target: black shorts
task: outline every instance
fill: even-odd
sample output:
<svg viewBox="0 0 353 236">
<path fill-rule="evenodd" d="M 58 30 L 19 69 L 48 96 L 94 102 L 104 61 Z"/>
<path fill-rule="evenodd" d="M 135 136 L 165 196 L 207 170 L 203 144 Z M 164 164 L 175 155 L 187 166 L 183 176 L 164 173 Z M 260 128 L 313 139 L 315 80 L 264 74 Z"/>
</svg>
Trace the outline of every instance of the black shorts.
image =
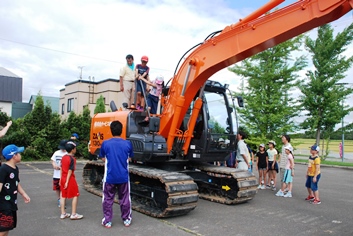
<svg viewBox="0 0 353 236">
<path fill-rule="evenodd" d="M 275 170 L 278 174 L 278 166 L 277 162 L 275 162 L 274 167 L 273 169 L 272 167 L 273 161 L 269 161 L 268 164 L 268 170 Z"/>
<path fill-rule="evenodd" d="M 17 212 L 12 210 L 1 210 L 0 213 L 0 232 L 5 232 L 13 229 L 16 228 L 17 222 Z"/>
</svg>

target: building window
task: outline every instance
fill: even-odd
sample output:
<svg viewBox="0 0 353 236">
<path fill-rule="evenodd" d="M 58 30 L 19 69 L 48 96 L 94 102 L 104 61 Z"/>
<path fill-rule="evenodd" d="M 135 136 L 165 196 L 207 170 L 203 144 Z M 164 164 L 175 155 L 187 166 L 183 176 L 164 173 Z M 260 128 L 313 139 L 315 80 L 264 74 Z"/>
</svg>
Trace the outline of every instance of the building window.
<svg viewBox="0 0 353 236">
<path fill-rule="evenodd" d="M 64 104 L 63 102 L 61 109 L 61 114 L 64 114 Z"/>
<path fill-rule="evenodd" d="M 67 112 L 71 112 L 73 110 L 74 100 L 73 98 L 69 99 L 68 98 L 67 111 Z"/>
</svg>

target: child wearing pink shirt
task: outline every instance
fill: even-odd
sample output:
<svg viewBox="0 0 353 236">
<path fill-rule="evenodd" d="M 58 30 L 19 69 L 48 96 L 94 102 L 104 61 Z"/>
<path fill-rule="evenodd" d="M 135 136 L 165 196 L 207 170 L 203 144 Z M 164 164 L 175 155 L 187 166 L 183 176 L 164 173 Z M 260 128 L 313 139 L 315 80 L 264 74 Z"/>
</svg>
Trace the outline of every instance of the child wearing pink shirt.
<svg viewBox="0 0 353 236">
<path fill-rule="evenodd" d="M 294 173 L 294 158 L 292 152 L 293 152 L 293 148 L 291 146 L 287 146 L 286 148 L 285 146 L 285 150 L 287 157 L 286 163 L 284 176 L 283 179 L 282 188 L 275 194 L 276 196 L 287 197 L 292 197 L 292 185 Z M 285 194 L 284 193 L 284 189 L 287 187 L 289 191 Z"/>
</svg>

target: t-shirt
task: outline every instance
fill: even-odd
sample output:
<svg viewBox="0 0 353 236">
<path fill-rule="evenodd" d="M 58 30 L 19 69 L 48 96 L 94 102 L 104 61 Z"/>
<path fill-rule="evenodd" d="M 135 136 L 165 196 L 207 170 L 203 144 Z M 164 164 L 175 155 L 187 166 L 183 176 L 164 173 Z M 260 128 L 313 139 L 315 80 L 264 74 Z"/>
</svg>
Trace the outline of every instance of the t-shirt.
<svg viewBox="0 0 353 236">
<path fill-rule="evenodd" d="M 287 155 L 285 151 L 285 147 L 291 147 L 293 146 L 289 143 L 286 143 L 288 144 L 282 146 L 282 150 L 281 157 L 279 165 L 280 165 L 280 168 L 285 168 L 287 159 Z"/>
<path fill-rule="evenodd" d="M 162 91 L 163 87 L 164 86 L 155 83 L 155 80 L 153 83 L 154 86 L 152 86 L 152 88 L 149 94 L 150 94 L 154 96 L 159 97 Z M 157 87 L 154 87 L 155 85 Z"/>
<path fill-rule="evenodd" d="M 15 169 L 10 166 L 6 164 L 5 164 L 0 167 L 0 181 L 3 185 L 0 194 L 0 210 L 9 210 L 16 211 L 18 210 L 17 203 L 17 197 L 18 185 L 20 181 L 19 178 L 19 170 L 17 165 Z"/>
<path fill-rule="evenodd" d="M 291 160 L 293 160 L 293 155 L 291 154 L 286 155 L 287 159 L 286 157 L 287 160 L 286 161 L 285 169 L 290 169 L 291 165 Z"/>
<path fill-rule="evenodd" d="M 262 153 L 261 152 L 257 152 L 256 155 L 258 158 L 257 162 L 258 167 L 263 167 L 263 168 L 267 167 L 266 162 L 266 158 L 268 155 L 266 151 Z"/>
<path fill-rule="evenodd" d="M 113 138 L 106 140 L 102 143 L 99 156 L 102 158 L 106 158 L 105 163 L 105 171 L 103 181 L 112 184 L 117 184 L 126 183 L 129 181 L 128 162 L 128 158 L 133 156 L 133 150 L 132 145 L 130 141 L 119 138 Z"/>
<path fill-rule="evenodd" d="M 314 157 L 310 156 L 309 158 L 308 169 L 308 176 L 314 176 L 315 174 L 316 169 L 316 165 L 320 165 L 320 161 L 321 162 L 319 157 L 318 156 Z M 318 171 L 318 174 L 320 174 L 320 168 Z"/>
<path fill-rule="evenodd" d="M 274 156 L 278 154 L 277 150 L 275 149 L 271 149 L 273 150 L 269 149 L 267 150 L 268 156 L 268 161 L 274 161 Z"/>
<path fill-rule="evenodd" d="M 239 140 L 237 146 L 237 154 L 236 159 L 239 161 L 244 161 L 243 155 L 245 155 L 248 159 L 249 152 L 247 146 L 244 141 L 245 140 Z"/>
<path fill-rule="evenodd" d="M 68 153 L 66 151 L 58 150 L 52 155 L 51 160 L 55 162 L 56 165 L 61 167 L 61 160 L 64 155 Z M 60 170 L 58 170 L 54 169 L 53 175 L 53 179 L 54 178 L 60 179 Z"/>
<path fill-rule="evenodd" d="M 149 68 L 148 66 L 144 66 L 141 64 L 137 64 L 135 69 L 137 69 L 139 75 L 143 75 L 146 71 L 146 76 L 143 78 L 147 79 L 147 75 L 149 74 Z"/>
<path fill-rule="evenodd" d="M 134 70 L 133 70 L 127 65 L 126 65 L 120 69 L 120 76 L 123 77 L 123 81 L 127 81 L 134 82 L 135 78 Z"/>
<path fill-rule="evenodd" d="M 61 171 L 62 175 L 61 178 L 61 182 L 60 182 L 63 187 L 65 183 L 68 173 L 69 170 L 72 170 L 72 173 L 70 178 L 75 178 L 74 169 L 75 171 L 76 163 L 76 159 L 70 155 L 68 154 L 67 154 L 63 156 L 61 162 Z"/>
</svg>

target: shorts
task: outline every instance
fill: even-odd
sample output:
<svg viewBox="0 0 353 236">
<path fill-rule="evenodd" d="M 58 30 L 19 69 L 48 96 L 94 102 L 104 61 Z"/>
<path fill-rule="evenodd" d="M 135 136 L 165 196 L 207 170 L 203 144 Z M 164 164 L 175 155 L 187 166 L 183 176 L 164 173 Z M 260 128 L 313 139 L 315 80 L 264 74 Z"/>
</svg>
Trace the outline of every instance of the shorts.
<svg viewBox="0 0 353 236">
<path fill-rule="evenodd" d="M 258 170 L 261 171 L 266 171 L 268 169 L 265 167 L 258 167 Z"/>
<path fill-rule="evenodd" d="M 284 183 L 292 183 L 293 181 L 292 174 L 292 170 L 290 169 L 285 169 L 283 180 Z"/>
<path fill-rule="evenodd" d="M 78 185 L 76 181 L 76 179 L 71 177 L 69 181 L 68 186 L 65 190 L 64 187 L 64 183 L 66 183 L 62 181 L 61 184 L 61 194 L 63 198 L 71 198 L 78 197 L 80 195 L 79 192 Z"/>
<path fill-rule="evenodd" d="M 5 232 L 13 229 L 16 228 L 17 222 L 17 212 L 12 210 L 1 210 L 0 213 L 0 232 Z"/>
<path fill-rule="evenodd" d="M 267 168 L 267 164 L 265 163 L 258 163 L 258 169 L 261 170 L 266 170 Z"/>
<path fill-rule="evenodd" d="M 280 178 L 281 182 L 285 182 L 283 181 L 284 179 L 284 174 L 286 169 L 284 168 L 280 168 Z"/>
<path fill-rule="evenodd" d="M 146 83 L 144 81 L 140 80 L 136 80 L 137 85 L 136 86 L 136 90 L 137 92 L 141 92 L 142 96 L 144 92 L 145 94 L 146 92 Z M 144 87 L 141 87 L 141 83 L 142 81 L 142 86 Z"/>
<path fill-rule="evenodd" d="M 321 174 L 317 175 L 317 180 L 315 184 L 313 181 L 313 177 L 315 176 L 308 176 L 306 182 L 305 186 L 315 192 L 316 191 L 318 190 L 318 183 L 321 176 Z"/>
<path fill-rule="evenodd" d="M 278 174 L 278 166 L 277 162 L 275 162 L 274 167 L 273 169 L 272 167 L 273 161 L 269 161 L 268 164 L 268 170 L 270 171 L 271 170 L 275 170 Z"/>
<path fill-rule="evenodd" d="M 53 190 L 55 191 L 59 190 L 60 192 L 60 183 L 59 185 L 60 179 L 56 178 L 53 178 Z"/>
</svg>

